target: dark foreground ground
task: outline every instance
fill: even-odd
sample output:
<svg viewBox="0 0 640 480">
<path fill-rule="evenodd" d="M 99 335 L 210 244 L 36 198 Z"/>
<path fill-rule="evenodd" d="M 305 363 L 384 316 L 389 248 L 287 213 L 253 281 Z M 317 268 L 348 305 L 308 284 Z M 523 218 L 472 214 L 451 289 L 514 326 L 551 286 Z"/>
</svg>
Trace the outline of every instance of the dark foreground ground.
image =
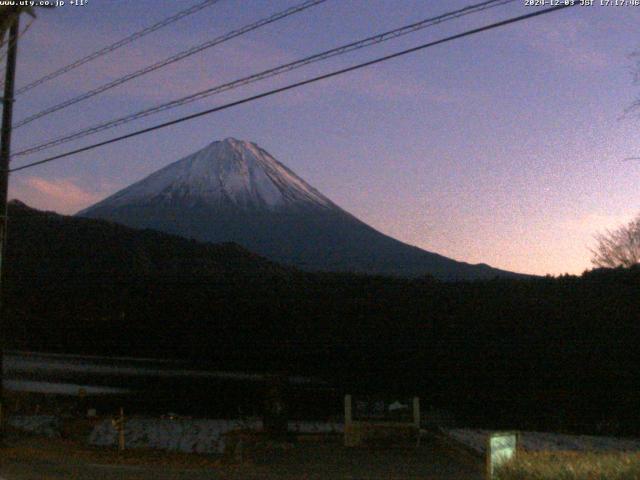
<svg viewBox="0 0 640 480">
<path fill-rule="evenodd" d="M 240 463 L 212 457 L 139 450 L 120 453 L 113 450 L 92 448 L 67 440 L 52 440 L 30 437 L 11 437 L 0 450 L 0 480 L 43 480 L 54 479 L 77 480 L 154 480 L 281 479 L 350 479 L 391 480 L 395 479 L 446 480 L 481 480 L 481 464 L 457 456 L 434 440 L 425 440 L 420 447 L 394 448 L 375 447 L 348 449 L 342 446 L 340 437 L 324 443 L 298 443 L 281 448 L 247 454 L 247 459 Z"/>
</svg>

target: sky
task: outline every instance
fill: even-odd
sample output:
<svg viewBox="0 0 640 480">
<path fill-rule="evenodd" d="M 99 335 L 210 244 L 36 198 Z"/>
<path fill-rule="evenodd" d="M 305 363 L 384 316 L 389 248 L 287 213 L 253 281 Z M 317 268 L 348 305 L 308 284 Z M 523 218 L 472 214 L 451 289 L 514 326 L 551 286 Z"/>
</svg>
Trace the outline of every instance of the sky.
<svg viewBox="0 0 640 480">
<path fill-rule="evenodd" d="M 255 142 L 344 209 L 379 230 L 402 241 L 458 260 L 533 274 L 579 274 L 589 268 L 595 233 L 629 222 L 640 210 L 640 161 L 624 161 L 628 157 L 640 157 L 640 115 L 627 110 L 640 96 L 640 85 L 634 83 L 634 51 L 640 51 L 640 6 L 602 6 L 598 0 L 591 7 L 577 6 L 437 46 L 337 77 L 14 174 L 10 178 L 10 196 L 40 209 L 72 214 L 216 140 L 232 137 Z M 330 0 L 14 130 L 13 152 L 68 133 L 330 48 L 479 2 L 471 0 Z M 14 112 L 15 121 L 181 51 L 302 2 L 290 0 L 220 0 L 216 4 L 17 97 Z M 88 0 L 84 6 L 67 5 L 51 10 L 38 10 L 38 17 L 20 39 L 16 82 L 18 88 L 71 62 L 199 2 L 188 0 Z M 13 167 L 330 71 L 541 8 L 516 2 L 457 19 L 393 40 L 171 110 L 43 152 L 12 159 Z"/>
</svg>

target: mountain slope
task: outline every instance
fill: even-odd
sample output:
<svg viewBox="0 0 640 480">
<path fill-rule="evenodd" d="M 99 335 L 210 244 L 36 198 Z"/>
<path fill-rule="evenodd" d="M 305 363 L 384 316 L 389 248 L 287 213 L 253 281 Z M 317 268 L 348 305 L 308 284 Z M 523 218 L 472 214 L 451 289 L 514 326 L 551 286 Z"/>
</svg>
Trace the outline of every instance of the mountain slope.
<svg viewBox="0 0 640 480">
<path fill-rule="evenodd" d="M 105 219 L 138 228 L 149 228 L 208 242 L 235 242 L 274 261 L 310 270 L 343 271 L 415 277 L 428 275 L 447 280 L 465 280 L 517 275 L 481 264 L 475 265 L 456 261 L 403 243 L 379 232 L 340 208 L 257 145 L 229 138 L 213 143 L 201 150 L 158 171 L 81 212 L 79 216 Z"/>
<path fill-rule="evenodd" d="M 282 335 L 271 309 L 281 298 L 279 292 L 311 275 L 275 264 L 234 244 L 216 245 L 198 242 L 152 230 L 138 230 L 101 220 L 65 216 L 33 209 L 13 200 L 9 206 L 8 234 L 3 285 L 6 312 L 5 323 L 7 345 L 19 349 L 105 355 L 221 357 L 225 355 L 250 357 L 242 351 L 255 335 L 267 335 L 270 328 Z"/>
<path fill-rule="evenodd" d="M 243 278 L 262 278 L 272 276 L 285 276 L 294 273 L 293 269 L 275 264 L 233 243 L 216 245 L 195 242 L 184 238 L 152 230 L 140 230 L 100 220 L 72 217 L 33 209 L 19 201 L 13 199 L 9 204 L 9 226 L 11 233 L 8 237 L 7 252 L 7 261 L 19 266 L 20 279 L 28 278 L 43 284 L 53 281 L 74 281 L 79 278 L 83 283 L 90 279 L 101 284 L 115 278 L 140 277 L 144 276 L 159 279 L 188 281 L 198 276 L 216 279 Z"/>
</svg>

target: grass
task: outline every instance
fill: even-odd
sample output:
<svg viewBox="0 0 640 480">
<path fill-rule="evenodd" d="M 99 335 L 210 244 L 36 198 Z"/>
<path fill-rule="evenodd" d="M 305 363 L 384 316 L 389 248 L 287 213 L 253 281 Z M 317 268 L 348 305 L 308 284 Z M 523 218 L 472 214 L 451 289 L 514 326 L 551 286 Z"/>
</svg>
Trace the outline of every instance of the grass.
<svg viewBox="0 0 640 480">
<path fill-rule="evenodd" d="M 609 453 L 551 452 L 524 453 L 520 452 L 515 460 L 499 468 L 496 472 L 496 479 L 501 480 L 640 480 L 640 453 L 625 453 L 621 452 Z"/>
</svg>

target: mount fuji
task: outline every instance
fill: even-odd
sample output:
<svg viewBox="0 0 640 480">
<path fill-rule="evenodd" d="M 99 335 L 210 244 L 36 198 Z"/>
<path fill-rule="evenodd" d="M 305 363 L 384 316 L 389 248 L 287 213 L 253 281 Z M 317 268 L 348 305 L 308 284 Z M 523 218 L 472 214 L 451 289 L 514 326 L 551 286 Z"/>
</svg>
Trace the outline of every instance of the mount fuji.
<svg viewBox="0 0 640 480">
<path fill-rule="evenodd" d="M 208 242 L 235 242 L 271 260 L 308 270 L 353 272 L 414 277 L 429 275 L 445 280 L 466 280 L 518 275 L 481 264 L 474 265 L 458 261 L 408 245 L 379 232 L 339 207 L 254 143 L 228 138 L 210 144 L 205 148 L 167 166 L 77 214 L 84 217 L 104 219 L 136 228 L 148 228 Z"/>
</svg>

